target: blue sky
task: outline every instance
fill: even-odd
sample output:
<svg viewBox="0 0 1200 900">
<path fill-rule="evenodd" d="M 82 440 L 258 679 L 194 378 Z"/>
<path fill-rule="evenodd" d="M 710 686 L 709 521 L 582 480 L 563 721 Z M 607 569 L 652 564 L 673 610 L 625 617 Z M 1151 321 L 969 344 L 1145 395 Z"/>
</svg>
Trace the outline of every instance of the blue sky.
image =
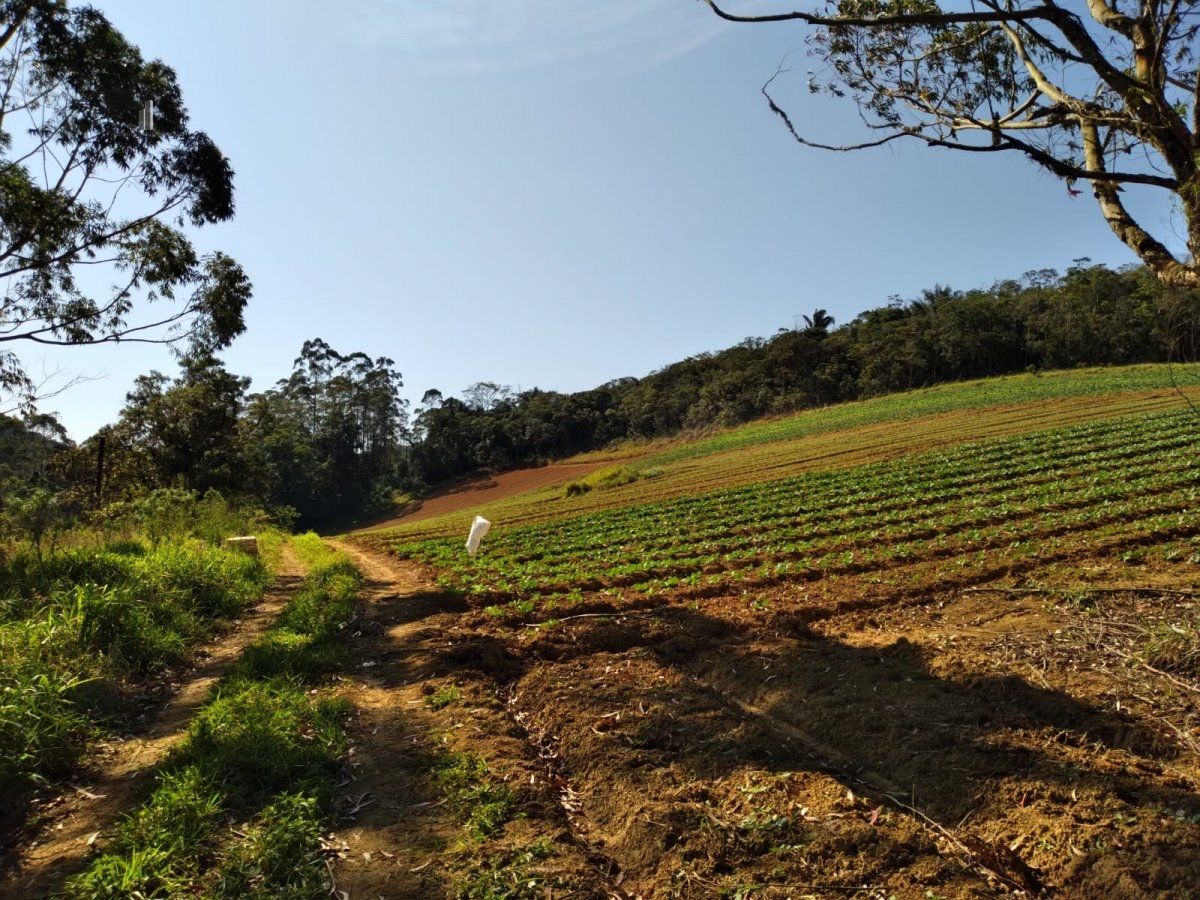
<svg viewBox="0 0 1200 900">
<path fill-rule="evenodd" d="M 814 138 L 835 142 L 856 135 L 854 108 L 808 94 L 802 26 L 723 24 L 696 0 L 355 0 L 334 5 L 303 0 L 100 0 L 96 5 L 148 56 L 175 67 L 194 122 L 220 145 L 237 170 L 237 218 L 196 233 L 200 248 L 225 250 L 243 265 L 256 286 L 246 331 L 222 357 L 258 391 L 287 376 L 304 340 L 319 336 L 338 350 L 393 358 L 414 405 L 430 387 L 455 396 L 477 381 L 572 392 L 774 332 L 821 306 L 841 324 L 895 294 L 908 298 L 938 283 L 969 290 L 1040 267 L 1063 270 L 1080 256 L 1117 266 L 1134 260 L 1105 227 L 1088 192 L 1072 200 L 1061 182 L 1017 158 L 984 158 L 908 145 L 845 155 L 806 149 L 793 142 L 758 91 L 784 60 L 793 70 L 776 84 L 796 123 Z M 135 376 L 154 367 L 173 375 L 176 366 L 165 349 L 122 346 L 23 354 L 33 374 L 90 379 L 45 402 L 78 441 L 116 417 Z M 1146 217 L 1155 227 L 1169 215 L 1165 206 Z"/>
</svg>

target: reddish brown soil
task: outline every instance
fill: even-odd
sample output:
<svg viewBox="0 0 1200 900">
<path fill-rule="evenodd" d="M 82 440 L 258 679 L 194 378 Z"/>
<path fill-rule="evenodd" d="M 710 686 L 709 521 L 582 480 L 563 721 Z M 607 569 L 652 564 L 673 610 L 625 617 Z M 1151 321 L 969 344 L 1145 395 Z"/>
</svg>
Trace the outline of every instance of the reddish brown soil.
<svg viewBox="0 0 1200 900">
<path fill-rule="evenodd" d="M 343 859 L 334 872 L 351 897 L 479 896 L 483 884 L 528 897 L 756 897 L 973 898 L 1005 895 L 1120 898 L 1200 896 L 1199 687 L 1192 678 L 1130 666 L 1137 638 L 1156 622 L 1195 622 L 1195 598 L 1162 592 L 1192 587 L 1194 564 L 1128 569 L 1108 557 L 1074 560 L 1096 583 L 1125 583 L 1130 590 L 1096 593 L 1085 604 L 1053 593 L 965 589 L 917 567 L 883 583 L 852 575 L 743 597 L 735 588 L 708 597 L 598 593 L 544 626 L 433 591 L 431 578 L 404 564 L 357 552 L 375 582 L 366 620 L 378 623 L 358 640 L 350 695 L 360 707 L 356 778 L 346 802 L 369 801 L 338 835 Z M 483 843 L 465 835 L 462 812 L 442 804 L 429 776 L 439 748 L 487 759 L 493 778 L 516 791 L 523 816 Z M 454 684 L 461 698 L 438 710 L 428 708 L 428 697 Z"/>
<path fill-rule="evenodd" d="M 397 513 L 379 521 L 369 523 L 369 529 L 384 528 L 474 508 L 541 488 L 582 478 L 606 465 L 611 465 L 611 461 L 596 461 L 583 463 L 561 463 L 485 476 L 463 481 L 420 500 L 412 501 Z"/>
<path fill-rule="evenodd" d="M 604 896 L 605 877 L 579 847 L 542 764 L 488 681 L 447 678 L 445 652 L 464 652 L 503 664 L 503 651 L 485 638 L 477 642 L 463 636 L 457 623 L 465 610 L 461 602 L 435 591 L 417 570 L 342 545 L 366 575 L 363 610 L 351 648 L 345 693 L 359 711 L 352 730 L 351 779 L 342 798 L 342 824 L 329 839 L 338 861 L 333 868 L 337 889 L 352 898 L 455 897 L 468 869 L 486 874 L 489 865 L 500 865 L 543 838 L 555 848 L 552 877 L 586 896 Z M 466 752 L 486 760 L 497 783 L 517 792 L 522 816 L 507 825 L 502 837 L 478 848 L 463 827 L 467 811 L 452 808 L 430 780 L 439 753 Z M 442 709 L 431 709 L 433 692 L 460 683 L 460 698 Z"/>
</svg>

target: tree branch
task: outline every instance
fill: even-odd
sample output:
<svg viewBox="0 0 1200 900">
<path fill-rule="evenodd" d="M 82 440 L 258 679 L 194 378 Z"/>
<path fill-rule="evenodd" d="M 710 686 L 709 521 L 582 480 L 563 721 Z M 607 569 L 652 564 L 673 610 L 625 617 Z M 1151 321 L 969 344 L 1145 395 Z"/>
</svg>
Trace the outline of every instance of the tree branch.
<svg viewBox="0 0 1200 900">
<path fill-rule="evenodd" d="M 26 8 L 19 15 L 15 16 L 12 22 L 0 35 L 0 49 L 6 47 L 11 39 L 19 32 L 27 20 L 31 10 L 30 8 Z"/>
<path fill-rule="evenodd" d="M 873 17 L 826 17 L 800 11 L 754 16 L 742 16 L 729 13 L 718 6 L 715 0 L 701 0 L 720 18 L 737 23 L 766 23 L 788 21 L 799 21 L 812 25 L 831 27 L 854 27 L 927 26 L 945 24 L 956 24 L 1042 20 L 1050 20 L 1054 18 L 1041 8 L 1007 11 L 944 13 L 920 13 Z"/>
<path fill-rule="evenodd" d="M 1132 39 L 1135 22 L 1132 18 L 1108 6 L 1105 0 L 1087 0 L 1087 5 L 1089 12 L 1094 20 L 1101 25 L 1126 37 Z"/>
<path fill-rule="evenodd" d="M 874 141 L 851 145 L 827 145 L 809 140 L 800 135 L 786 112 L 774 100 L 769 93 L 768 88 L 778 75 L 789 70 L 779 69 L 764 85 L 761 91 L 768 102 L 769 108 L 784 121 L 785 125 L 792 136 L 801 145 L 817 149 L 840 151 L 849 151 L 874 148 L 882 146 L 907 135 L 899 132 Z"/>
<path fill-rule="evenodd" d="M 818 27 L 813 46 L 831 67 L 821 78 L 824 90 L 855 103 L 872 140 L 841 145 L 822 144 L 803 136 L 771 92 L 782 67 L 761 88 L 770 110 L 782 120 L 794 140 L 807 147 L 841 151 L 880 147 L 903 137 L 915 137 L 930 146 L 978 153 L 1017 151 L 1059 178 L 1090 181 L 1099 208 L 1110 228 L 1163 282 L 1200 287 L 1200 69 L 1196 66 L 1197 12 L 1179 0 L 1085 0 L 1067 5 L 1058 0 L 972 0 L 966 11 L 942 10 L 936 0 L 914 5 L 898 0 L 829 0 L 814 13 L 801 10 L 763 15 L 737 15 L 721 9 L 720 0 L 702 1 L 723 20 L 742 23 L 799 22 Z M 1181 205 L 1187 226 L 1187 260 L 1150 234 L 1131 215 L 1120 192 L 1122 185 L 1158 188 L 1172 192 Z"/>
<path fill-rule="evenodd" d="M 1146 232 L 1129 214 L 1120 198 L 1118 184 L 1091 176 L 1092 189 L 1105 219 L 1116 236 L 1131 249 L 1158 275 L 1165 278 L 1174 277 L 1184 267 L 1163 244 Z M 1089 169 L 1103 172 L 1104 164 L 1102 147 L 1097 126 L 1084 120 L 1080 125 L 1084 140 L 1085 161 Z"/>
</svg>

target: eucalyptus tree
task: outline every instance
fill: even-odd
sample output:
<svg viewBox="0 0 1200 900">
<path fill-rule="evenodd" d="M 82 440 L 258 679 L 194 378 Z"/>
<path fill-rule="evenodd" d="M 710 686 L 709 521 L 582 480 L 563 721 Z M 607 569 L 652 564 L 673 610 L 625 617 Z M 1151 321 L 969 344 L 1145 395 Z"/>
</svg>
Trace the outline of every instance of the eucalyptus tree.
<svg viewBox="0 0 1200 900">
<path fill-rule="evenodd" d="M 273 389 L 251 397 L 241 423 L 248 451 L 257 461 L 252 468 L 270 473 L 270 502 L 294 507 L 309 525 L 359 511 L 390 487 L 400 462 L 403 444 L 408 432 L 408 402 L 399 395 L 403 377 L 388 357 L 371 358 L 361 351 L 343 355 L 319 337 L 304 342 L 289 377 L 278 382 Z"/>
<path fill-rule="evenodd" d="M 0 397 L 10 405 L 31 403 L 39 390 L 20 362 L 17 346 L 191 341 L 197 350 L 219 350 L 244 330 L 243 311 L 252 290 L 242 267 L 222 252 L 198 254 L 186 230 L 230 219 L 234 213 L 233 169 L 208 135 L 192 128 L 174 71 L 160 60 L 147 61 L 96 8 L 71 8 L 62 0 L 0 0 Z"/>
<path fill-rule="evenodd" d="M 1200 83 L 1195 44 L 1200 21 L 1197 0 L 828 0 L 805 10 L 749 15 L 732 14 L 713 0 L 703 0 L 718 16 L 738 23 L 806 23 L 813 67 L 806 88 L 855 103 L 868 133 L 861 142 L 834 145 L 802 132 L 790 103 L 778 99 L 777 71 L 762 89 L 770 107 L 800 144 L 834 150 L 858 150 L 908 140 L 974 154 L 1017 153 L 1062 179 L 1072 196 L 1086 183 L 1111 231 L 1162 281 L 1174 286 L 1200 287 Z M 1179 211 L 1179 241 L 1171 223 L 1148 222 L 1128 199 L 1144 191 L 1167 196 Z"/>
</svg>

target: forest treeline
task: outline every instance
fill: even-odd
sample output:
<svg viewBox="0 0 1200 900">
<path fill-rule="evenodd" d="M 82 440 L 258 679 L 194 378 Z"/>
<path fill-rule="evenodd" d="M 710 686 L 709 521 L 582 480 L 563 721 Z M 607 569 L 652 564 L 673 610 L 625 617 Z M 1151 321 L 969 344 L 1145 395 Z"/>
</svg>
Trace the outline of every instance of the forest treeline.
<svg viewBox="0 0 1200 900">
<path fill-rule="evenodd" d="M 513 389 L 487 381 L 471 386 L 459 398 L 428 390 L 415 410 L 401 397 L 402 379 L 392 359 L 340 353 L 318 338 L 304 343 L 290 375 L 268 390 L 252 394 L 249 379 L 232 374 L 211 354 L 186 356 L 173 379 L 156 371 L 138 378 L 117 421 L 77 446 L 65 440 L 54 418 L 0 419 L 0 474 L 8 508 L 33 524 L 163 487 L 243 499 L 313 528 L 386 508 L 398 491 L 416 494 L 474 472 L 527 466 L 612 444 L 731 426 L 768 416 L 947 382 L 1031 370 L 1168 361 L 1195 362 L 1200 331 L 1200 296 L 1164 286 L 1141 266 L 1115 270 L 1080 259 L 1065 274 L 1041 269 L 981 290 L 958 291 L 939 285 L 911 299 L 895 298 L 839 327 L 823 309 L 815 309 L 769 337 L 749 338 L 721 352 L 698 354 L 639 378 L 625 377 L 577 394 Z"/>
</svg>

